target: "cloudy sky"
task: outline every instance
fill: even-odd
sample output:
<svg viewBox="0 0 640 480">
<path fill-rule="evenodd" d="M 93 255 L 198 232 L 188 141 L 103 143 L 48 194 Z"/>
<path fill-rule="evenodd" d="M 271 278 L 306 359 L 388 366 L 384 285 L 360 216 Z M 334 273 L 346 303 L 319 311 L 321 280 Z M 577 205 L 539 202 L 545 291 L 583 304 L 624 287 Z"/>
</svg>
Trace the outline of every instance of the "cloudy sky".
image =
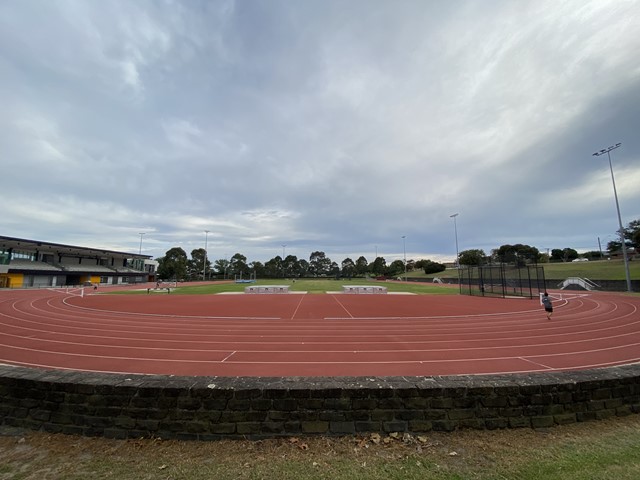
<svg viewBox="0 0 640 480">
<path fill-rule="evenodd" d="M 526 243 L 542 250 L 567 247 L 592 251 L 614 239 L 618 224 L 607 155 L 594 157 L 592 153 L 620 142 L 612 157 L 623 225 L 640 217 L 640 1 L 317 0 L 173 1 L 4 0 L 0 2 L 0 186 L 1 235 L 134 252 L 160 256 L 176 245 L 190 252 L 207 244 L 210 258 L 226 258 L 239 251 L 249 260 L 265 261 L 283 253 L 308 259 L 310 252 L 321 249 L 334 261 L 364 255 L 371 262 L 376 253 L 390 262 L 401 257 L 445 260 L 454 258 L 456 226 L 460 251 L 476 247 L 489 251 L 504 244 Z"/>
</svg>

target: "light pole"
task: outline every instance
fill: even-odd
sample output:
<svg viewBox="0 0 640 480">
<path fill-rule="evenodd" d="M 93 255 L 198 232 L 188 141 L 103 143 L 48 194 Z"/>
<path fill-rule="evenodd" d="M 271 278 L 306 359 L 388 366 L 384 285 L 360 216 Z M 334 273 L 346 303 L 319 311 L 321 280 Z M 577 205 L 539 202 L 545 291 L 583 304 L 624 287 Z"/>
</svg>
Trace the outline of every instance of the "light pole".
<svg viewBox="0 0 640 480">
<path fill-rule="evenodd" d="M 285 268 L 285 252 L 286 244 L 282 244 L 283 251 L 282 258 L 283 277 L 284 279 L 286 275 Z"/>
<path fill-rule="evenodd" d="M 455 241 L 456 249 L 456 259 L 455 263 L 458 268 L 459 266 L 459 254 L 458 245 L 457 226 L 456 217 L 460 214 L 456 213 L 451 215 L 450 214 L 450 218 L 453 218 L 454 222 Z"/>
<path fill-rule="evenodd" d="M 455 242 L 456 248 L 456 260 L 455 262 L 457 270 L 459 287 L 461 289 L 462 287 L 460 279 L 459 255 L 458 243 L 457 228 L 457 223 L 456 219 L 459 214 L 460 213 L 456 213 L 451 215 L 450 214 L 450 218 L 453 218 L 454 222 Z"/>
<path fill-rule="evenodd" d="M 401 238 L 403 239 L 403 243 L 404 263 L 404 271 L 405 283 L 407 280 L 407 271 L 406 252 L 406 237 L 404 234 Z"/>
<path fill-rule="evenodd" d="M 600 237 L 597 237 L 599 249 L 600 257 L 601 261 L 603 258 L 602 248 L 601 241 Z"/>
<path fill-rule="evenodd" d="M 206 278 L 206 274 L 207 254 L 207 243 L 209 230 L 205 230 L 205 242 L 203 268 L 203 280 L 204 282 Z"/>
<path fill-rule="evenodd" d="M 609 163 L 613 187 L 619 226 L 619 232 L 624 263 L 627 287 L 627 291 L 632 292 L 628 260 L 624 235 L 624 230 L 622 222 L 616 187 L 610 152 L 611 151 L 620 147 L 622 143 L 618 143 L 613 146 L 601 150 L 592 154 L 592 156 L 598 156 L 607 154 Z"/>
<path fill-rule="evenodd" d="M 140 238 L 140 243 L 139 250 L 139 254 L 141 254 L 142 244 L 143 237 L 145 234 L 146 233 L 142 232 L 140 234 L 139 232 Z"/>
</svg>

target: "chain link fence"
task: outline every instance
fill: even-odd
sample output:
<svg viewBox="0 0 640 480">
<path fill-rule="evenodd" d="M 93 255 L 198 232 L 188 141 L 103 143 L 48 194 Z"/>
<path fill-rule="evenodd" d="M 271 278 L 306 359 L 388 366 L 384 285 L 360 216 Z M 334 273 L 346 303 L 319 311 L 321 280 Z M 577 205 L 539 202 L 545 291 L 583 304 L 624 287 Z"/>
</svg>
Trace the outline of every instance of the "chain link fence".
<svg viewBox="0 0 640 480">
<path fill-rule="evenodd" d="M 509 297 L 518 297 L 535 298 L 546 290 L 546 285 L 543 267 L 536 265 L 524 265 L 500 263 L 475 266 L 463 266 L 460 270 L 460 289 L 462 294 L 474 296 Z"/>
</svg>

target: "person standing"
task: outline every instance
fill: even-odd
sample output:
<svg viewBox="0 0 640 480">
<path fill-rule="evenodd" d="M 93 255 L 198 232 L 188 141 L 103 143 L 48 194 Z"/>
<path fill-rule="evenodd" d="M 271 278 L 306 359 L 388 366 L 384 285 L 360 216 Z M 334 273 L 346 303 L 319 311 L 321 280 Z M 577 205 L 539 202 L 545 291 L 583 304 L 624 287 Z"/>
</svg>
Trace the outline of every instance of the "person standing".
<svg viewBox="0 0 640 480">
<path fill-rule="evenodd" d="M 553 307 L 551 297 L 549 297 L 548 293 L 545 291 L 541 298 L 541 302 L 546 312 L 548 320 L 551 320 L 551 317 L 553 313 Z"/>
</svg>

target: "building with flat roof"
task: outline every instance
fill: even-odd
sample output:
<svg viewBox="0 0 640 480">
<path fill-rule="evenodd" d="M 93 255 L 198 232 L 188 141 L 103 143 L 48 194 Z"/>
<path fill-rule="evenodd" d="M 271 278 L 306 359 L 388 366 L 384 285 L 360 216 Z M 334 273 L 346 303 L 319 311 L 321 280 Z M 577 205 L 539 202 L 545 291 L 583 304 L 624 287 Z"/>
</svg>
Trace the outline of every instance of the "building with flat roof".
<svg viewBox="0 0 640 480">
<path fill-rule="evenodd" d="M 0 288 L 17 288 L 75 286 L 91 284 L 96 285 L 109 285 L 142 283 L 155 280 L 157 262 L 151 260 L 151 256 L 139 254 L 61 244 L 10 237 L 0 236 Z"/>
</svg>

